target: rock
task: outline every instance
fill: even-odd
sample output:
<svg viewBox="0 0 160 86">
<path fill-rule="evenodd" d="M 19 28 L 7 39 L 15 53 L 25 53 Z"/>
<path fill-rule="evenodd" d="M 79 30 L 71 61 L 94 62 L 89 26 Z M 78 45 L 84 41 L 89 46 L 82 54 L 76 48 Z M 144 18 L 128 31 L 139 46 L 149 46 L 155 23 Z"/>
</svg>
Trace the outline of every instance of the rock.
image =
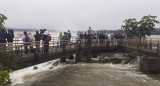
<svg viewBox="0 0 160 86">
<path fill-rule="evenodd" d="M 38 68 L 36 65 L 33 69 L 33 70 L 37 70 Z"/>
</svg>

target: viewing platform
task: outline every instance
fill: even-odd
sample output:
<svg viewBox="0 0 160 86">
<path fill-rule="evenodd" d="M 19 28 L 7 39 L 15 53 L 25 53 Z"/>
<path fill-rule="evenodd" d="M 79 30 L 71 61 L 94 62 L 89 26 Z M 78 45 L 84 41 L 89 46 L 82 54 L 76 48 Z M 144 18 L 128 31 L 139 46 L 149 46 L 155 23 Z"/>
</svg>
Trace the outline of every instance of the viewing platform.
<svg viewBox="0 0 160 86">
<path fill-rule="evenodd" d="M 40 41 L 40 50 L 39 50 L 35 47 L 37 46 L 35 41 L 33 42 L 27 42 L 31 44 L 26 46 L 30 47 L 34 47 L 31 49 L 29 47 L 29 53 L 27 54 L 24 53 L 24 46 L 22 41 L 18 39 L 21 39 L 19 38 L 15 38 L 13 45 L 14 45 L 13 50 L 18 53 L 19 53 L 17 59 L 16 57 L 15 61 L 18 66 L 18 70 L 19 69 L 42 63 L 48 61 L 60 58 L 60 62 L 66 62 L 66 58 L 71 58 L 75 59 L 75 63 L 80 62 L 81 62 L 81 59 L 84 58 L 86 59 L 86 62 L 90 62 L 91 58 L 96 58 L 98 54 L 98 53 L 105 52 L 114 52 L 118 50 L 123 52 L 124 50 L 129 52 L 136 51 L 142 54 L 148 55 L 145 57 L 140 57 L 141 61 L 141 67 L 142 71 L 147 72 L 160 72 L 160 47 L 159 40 L 157 39 L 142 39 L 140 43 L 140 41 L 138 38 L 120 39 L 77 39 L 74 37 L 73 36 L 71 40 L 60 40 L 59 37 L 52 37 L 52 39 L 49 43 L 49 50 L 48 54 L 45 54 L 42 52 L 44 47 L 43 41 Z M 7 45 L 7 49 L 12 47 L 9 47 Z M 1 43 L 2 46 L 5 43 Z M 8 51 L 10 50 L 5 50 Z M 33 51 L 32 53 L 30 52 Z"/>
</svg>

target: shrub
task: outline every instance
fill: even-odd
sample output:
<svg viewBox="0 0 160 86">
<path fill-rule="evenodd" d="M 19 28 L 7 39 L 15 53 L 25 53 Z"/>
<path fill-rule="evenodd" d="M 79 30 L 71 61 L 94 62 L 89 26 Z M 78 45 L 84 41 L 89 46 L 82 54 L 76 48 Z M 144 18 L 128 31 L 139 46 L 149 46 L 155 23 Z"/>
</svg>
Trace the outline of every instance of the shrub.
<svg viewBox="0 0 160 86">
<path fill-rule="evenodd" d="M 0 86 L 6 86 L 10 84 L 11 84 L 10 73 L 12 73 L 12 72 L 11 68 L 10 70 L 3 70 L 3 68 L 0 72 Z"/>
<path fill-rule="evenodd" d="M 7 51 L 4 49 L 0 49 L 0 86 L 6 86 L 10 84 L 11 82 L 10 73 L 12 73 L 12 69 L 16 68 L 15 59 L 16 57 L 17 59 L 18 53 L 16 53 L 12 51 Z"/>
</svg>

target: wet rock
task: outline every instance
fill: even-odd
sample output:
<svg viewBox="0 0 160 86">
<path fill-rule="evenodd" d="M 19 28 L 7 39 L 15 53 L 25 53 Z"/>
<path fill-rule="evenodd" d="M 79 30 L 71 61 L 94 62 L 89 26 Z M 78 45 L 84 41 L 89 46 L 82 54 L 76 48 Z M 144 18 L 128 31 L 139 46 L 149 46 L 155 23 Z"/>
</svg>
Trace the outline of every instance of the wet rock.
<svg viewBox="0 0 160 86">
<path fill-rule="evenodd" d="M 37 70 L 39 68 L 36 66 L 34 66 L 33 70 Z"/>
<path fill-rule="evenodd" d="M 51 67 L 48 69 L 53 69 L 53 67 Z"/>
<path fill-rule="evenodd" d="M 52 64 L 53 66 L 57 66 L 59 63 L 59 61 L 57 61 Z"/>
<path fill-rule="evenodd" d="M 111 63 L 116 64 L 121 63 L 122 59 L 114 57 L 113 55 L 108 55 L 105 57 L 101 57 L 99 61 L 101 63 Z"/>
</svg>

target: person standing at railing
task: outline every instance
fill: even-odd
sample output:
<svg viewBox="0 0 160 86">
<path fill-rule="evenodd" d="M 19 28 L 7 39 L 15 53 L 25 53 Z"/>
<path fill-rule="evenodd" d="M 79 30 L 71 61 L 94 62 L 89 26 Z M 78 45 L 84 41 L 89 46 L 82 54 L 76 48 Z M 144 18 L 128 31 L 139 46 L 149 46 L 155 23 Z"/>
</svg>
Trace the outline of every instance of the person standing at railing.
<svg viewBox="0 0 160 86">
<path fill-rule="evenodd" d="M 14 35 L 14 31 L 9 28 L 7 28 L 8 32 L 7 37 L 8 46 L 10 50 L 13 50 L 13 41 Z"/>
<path fill-rule="evenodd" d="M 2 49 L 6 49 L 6 45 L 5 42 L 6 44 L 7 32 L 3 29 L 1 30 L 0 31 L 0 43 L 4 43 L 5 44 L 0 44 L 0 48 Z"/>
<path fill-rule="evenodd" d="M 84 39 L 83 32 L 80 32 L 80 38 L 82 41 L 83 37 Z"/>
<path fill-rule="evenodd" d="M 91 43 L 92 39 L 90 31 L 89 31 L 86 38 L 87 39 L 86 46 L 91 46 Z"/>
<path fill-rule="evenodd" d="M 25 54 L 29 53 L 28 52 L 28 46 L 31 39 L 30 34 L 29 36 L 25 30 L 24 33 L 24 34 L 21 38 L 23 42 L 25 51 Z"/>
<path fill-rule="evenodd" d="M 78 31 L 76 39 L 78 40 L 76 41 L 77 43 L 80 42 L 81 34 L 81 33 L 82 32 Z"/>
<path fill-rule="evenodd" d="M 105 33 L 105 39 L 109 40 L 108 39 L 108 35 L 109 34 Z"/>
<path fill-rule="evenodd" d="M 39 52 L 40 50 L 40 44 L 41 36 L 37 30 L 36 33 L 34 36 L 36 43 L 36 48 Z"/>
<path fill-rule="evenodd" d="M 51 37 L 49 33 L 47 32 L 49 31 L 45 31 L 42 36 L 43 44 L 44 48 L 43 52 L 44 54 L 48 54 L 49 44 L 50 39 L 51 41 Z"/>
<path fill-rule="evenodd" d="M 110 34 L 111 43 L 113 44 L 113 42 L 114 36 L 113 38 L 113 33 Z"/>
<path fill-rule="evenodd" d="M 29 45 L 30 47 L 31 53 L 34 53 L 34 51 L 33 47 L 35 43 L 33 42 L 35 41 L 33 35 L 30 33 L 29 32 L 30 37 L 31 37 Z"/>
<path fill-rule="evenodd" d="M 40 41 L 42 39 L 43 31 L 44 30 L 40 29 L 40 39 L 41 37 Z"/>
<path fill-rule="evenodd" d="M 62 46 L 65 46 L 68 39 L 67 37 L 67 33 L 65 31 L 64 34 L 62 37 Z"/>
<path fill-rule="evenodd" d="M 68 30 L 67 35 L 69 45 L 70 44 L 71 34 L 70 30 Z"/>
</svg>

